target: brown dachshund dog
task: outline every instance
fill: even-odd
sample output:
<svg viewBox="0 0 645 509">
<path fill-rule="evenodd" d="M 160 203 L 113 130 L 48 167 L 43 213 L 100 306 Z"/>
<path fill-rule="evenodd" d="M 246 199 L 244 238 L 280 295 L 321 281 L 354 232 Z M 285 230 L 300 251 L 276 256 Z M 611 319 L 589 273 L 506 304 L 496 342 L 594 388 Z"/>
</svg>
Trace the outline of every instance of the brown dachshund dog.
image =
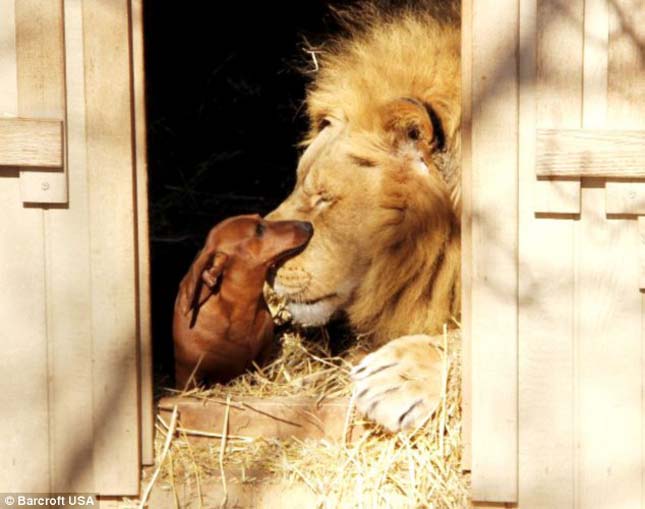
<svg viewBox="0 0 645 509">
<path fill-rule="evenodd" d="M 230 218 L 218 224 L 209 232 L 205 244 L 180 284 L 174 310 L 173 327 L 176 387 L 183 390 L 189 384 L 225 382 L 247 370 L 254 360 L 261 361 L 271 351 L 273 344 L 273 321 L 263 296 L 263 286 L 271 268 L 300 252 L 307 244 L 314 232 L 311 223 L 299 221 L 267 221 L 256 215 L 245 215 Z"/>
</svg>

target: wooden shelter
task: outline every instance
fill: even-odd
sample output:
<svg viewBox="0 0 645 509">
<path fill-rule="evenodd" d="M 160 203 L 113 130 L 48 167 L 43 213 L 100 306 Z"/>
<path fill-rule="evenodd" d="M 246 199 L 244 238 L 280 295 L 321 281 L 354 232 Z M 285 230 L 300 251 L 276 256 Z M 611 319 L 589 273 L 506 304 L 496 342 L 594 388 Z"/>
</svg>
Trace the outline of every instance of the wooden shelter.
<svg viewBox="0 0 645 509">
<path fill-rule="evenodd" d="M 466 463 L 472 470 L 473 500 L 516 504 L 523 509 L 612 509 L 645 507 L 643 444 L 645 425 L 643 399 L 643 292 L 645 281 L 645 6 L 641 0 L 465 0 L 463 21 L 464 147 L 464 326 L 470 355 L 463 372 L 470 376 L 466 385 L 471 443 Z"/>
<path fill-rule="evenodd" d="M 3 348 L 0 388 L 0 431 L 3 437 L 0 449 L 0 492 L 81 492 L 108 495 L 135 495 L 139 492 L 140 464 L 152 460 L 152 397 L 149 335 L 146 174 L 142 63 L 141 2 L 137 0 L 0 0 L 0 236 L 2 243 L 0 250 L 0 333 Z"/>
<path fill-rule="evenodd" d="M 463 103 L 464 233 L 463 244 L 464 404 L 465 468 L 471 471 L 474 504 L 548 509 L 645 508 L 645 444 L 643 291 L 645 287 L 645 4 L 640 0 L 463 0 Z M 149 313 L 148 248 L 141 0 L 0 0 L 0 282 L 0 334 L 3 348 L 0 390 L 0 492 L 87 492 L 107 496 L 139 495 L 141 466 L 153 460 L 153 423 Z"/>
</svg>

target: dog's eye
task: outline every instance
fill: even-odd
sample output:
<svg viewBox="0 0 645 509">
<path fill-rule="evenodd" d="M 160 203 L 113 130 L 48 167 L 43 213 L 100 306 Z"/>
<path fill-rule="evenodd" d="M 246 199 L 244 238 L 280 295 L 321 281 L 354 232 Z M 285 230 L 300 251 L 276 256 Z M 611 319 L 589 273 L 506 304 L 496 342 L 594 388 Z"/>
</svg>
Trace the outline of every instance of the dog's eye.
<svg viewBox="0 0 645 509">
<path fill-rule="evenodd" d="M 260 223 L 259 222 L 256 226 L 255 231 L 256 236 L 259 237 L 263 236 L 265 229 L 265 228 L 264 224 Z"/>
</svg>

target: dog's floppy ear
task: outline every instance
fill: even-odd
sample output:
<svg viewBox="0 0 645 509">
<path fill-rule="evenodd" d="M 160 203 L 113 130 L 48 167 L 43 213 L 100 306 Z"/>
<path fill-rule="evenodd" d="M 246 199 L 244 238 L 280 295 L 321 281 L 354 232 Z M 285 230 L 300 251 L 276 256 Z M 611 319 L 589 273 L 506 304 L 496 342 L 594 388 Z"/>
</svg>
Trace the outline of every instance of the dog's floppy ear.
<svg viewBox="0 0 645 509">
<path fill-rule="evenodd" d="M 214 290 L 218 283 L 221 274 L 228 259 L 228 255 L 222 252 L 216 251 L 213 256 L 209 256 L 209 263 L 206 265 L 201 274 L 201 280 L 212 290 Z M 200 304 L 202 298 L 200 296 Z"/>
<path fill-rule="evenodd" d="M 184 314 L 192 310 L 193 314 L 191 321 L 191 328 L 194 324 L 199 308 L 204 302 L 210 294 L 216 291 L 221 274 L 228 259 L 228 255 L 205 246 L 198 254 L 181 284 L 184 295 L 184 301 L 188 307 L 184 309 Z"/>
</svg>

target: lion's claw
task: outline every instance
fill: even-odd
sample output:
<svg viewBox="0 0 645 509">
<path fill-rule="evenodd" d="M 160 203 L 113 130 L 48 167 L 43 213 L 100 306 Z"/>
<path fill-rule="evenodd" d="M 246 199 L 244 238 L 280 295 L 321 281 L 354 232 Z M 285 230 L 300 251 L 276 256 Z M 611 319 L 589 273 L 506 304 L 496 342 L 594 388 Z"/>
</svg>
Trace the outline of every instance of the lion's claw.
<svg viewBox="0 0 645 509">
<path fill-rule="evenodd" d="M 421 424 L 436 411 L 441 396 L 443 365 L 443 355 L 435 345 L 431 337 L 424 335 L 399 337 L 367 356 L 352 370 L 351 375 L 354 382 L 354 402 L 358 411 L 391 431 L 397 431 L 414 427 Z"/>
</svg>

